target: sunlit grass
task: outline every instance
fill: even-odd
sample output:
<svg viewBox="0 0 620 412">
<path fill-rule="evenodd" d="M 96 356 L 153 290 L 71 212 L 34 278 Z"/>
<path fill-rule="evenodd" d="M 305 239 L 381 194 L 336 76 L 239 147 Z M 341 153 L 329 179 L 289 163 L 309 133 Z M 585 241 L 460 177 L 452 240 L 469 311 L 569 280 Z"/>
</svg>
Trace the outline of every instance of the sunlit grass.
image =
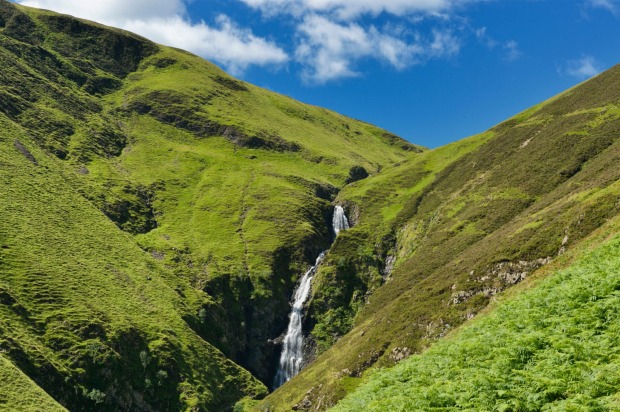
<svg viewBox="0 0 620 412">
<path fill-rule="evenodd" d="M 338 411 L 361 410 L 391 411 L 402 410 L 532 410 L 612 410 L 616 408 L 620 382 L 620 257 L 620 238 L 616 237 L 567 269 L 554 274 L 531 290 L 498 305 L 492 313 L 464 328 L 447 340 L 437 343 L 422 355 L 416 355 L 394 367 L 372 373 L 367 381 L 332 410 Z"/>
</svg>

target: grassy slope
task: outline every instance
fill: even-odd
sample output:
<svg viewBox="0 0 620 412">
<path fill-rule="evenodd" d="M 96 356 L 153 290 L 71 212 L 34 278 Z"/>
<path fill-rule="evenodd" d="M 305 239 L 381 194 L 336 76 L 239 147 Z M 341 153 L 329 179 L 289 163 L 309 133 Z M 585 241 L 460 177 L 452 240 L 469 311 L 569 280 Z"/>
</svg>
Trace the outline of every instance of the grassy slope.
<svg viewBox="0 0 620 412">
<path fill-rule="evenodd" d="M 350 217 L 356 224 L 354 229 L 343 234 L 332 249 L 328 262 L 321 270 L 314 284 L 315 291 L 309 313 L 317 321 L 312 333 L 321 350 L 327 349 L 345 331 L 346 323 L 342 321 L 342 311 L 331 309 L 344 302 L 352 309 L 345 311 L 350 317 L 355 315 L 365 302 L 367 296 L 384 283 L 386 276 L 386 260 L 393 250 L 395 238 L 394 233 L 407 224 L 407 215 L 400 212 L 411 204 L 411 198 L 423 192 L 443 169 L 490 139 L 493 133 L 485 133 L 425 153 L 401 166 L 377 175 L 368 181 L 355 183 L 346 187 L 339 195 L 337 201 L 349 207 Z"/>
<path fill-rule="evenodd" d="M 126 186 L 150 189 L 158 228 L 137 236 L 139 245 L 175 268 L 175 273 L 216 297 L 226 315 L 218 318 L 217 331 L 208 331 L 211 341 L 265 382 L 272 376 L 277 348 L 267 342 L 285 329 L 289 307 L 288 300 L 296 278 L 330 242 L 328 223 L 331 211 L 330 201 L 346 180 L 350 169 L 359 165 L 373 172 L 413 156 L 419 149 L 372 126 L 233 80 L 214 66 L 192 55 L 164 47 L 160 52 L 142 62 L 137 72 L 128 76 L 122 89 L 105 97 L 106 106 L 122 121 L 128 144 L 119 157 L 112 159 L 93 159 L 86 167 L 89 173 L 83 176 L 84 184 L 101 193 L 99 203 L 112 204 L 119 201 L 109 194 L 116 193 L 122 200 Z"/>
<path fill-rule="evenodd" d="M 252 135 L 273 136 L 301 147 L 293 150 L 257 150 L 232 144 L 224 137 L 200 138 L 161 124 L 150 117 L 133 113 L 125 127 L 131 143 L 117 161 L 101 160 L 88 167 L 92 174 L 87 178 L 102 181 L 115 177 L 131 179 L 146 185 L 164 181 L 166 193 L 162 193 L 156 208 L 163 214 L 158 221 L 162 228 L 143 236 L 141 241 L 154 247 L 171 249 L 160 240 L 164 232 L 171 231 L 169 245 L 179 246 L 192 245 L 198 258 L 210 259 L 211 271 L 224 273 L 247 269 L 251 272 L 271 269 L 270 260 L 264 256 L 278 247 L 322 231 L 323 222 L 308 221 L 308 213 L 313 214 L 323 199 L 317 198 L 314 192 L 319 185 L 342 186 L 350 167 L 360 164 L 370 170 L 407 158 L 405 153 L 385 143 L 379 130 L 320 109 L 307 106 L 252 86 L 239 83 L 246 90 L 229 90 L 215 81 L 226 74 L 202 60 L 172 49 L 167 49 L 143 63 L 144 69 L 129 78 L 126 87 L 106 99 L 113 105 L 133 107 L 138 102 L 147 101 L 155 89 L 162 109 L 183 116 L 164 106 L 183 100 L 184 104 L 179 111 L 194 110 L 193 115 Z M 165 59 L 176 62 L 164 69 L 156 68 L 156 62 Z M 198 243 L 194 240 L 209 230 L 209 237 Z M 174 205 L 171 198 L 179 200 Z M 200 102 L 186 103 L 193 99 Z"/>
<path fill-rule="evenodd" d="M 56 402 L 13 364 L 3 356 L 0 356 L 0 381 L 2 384 L 0 387 L 0 409 L 9 409 L 17 412 L 22 411 L 43 410 L 53 412 L 67 410 Z"/>
<path fill-rule="evenodd" d="M 296 378 L 262 402 L 285 411 L 294 405 L 307 410 L 323 409 L 338 400 L 359 383 L 359 376 L 371 366 L 389 366 L 401 359 L 422 350 L 432 341 L 477 313 L 496 294 L 514 284 L 618 214 L 620 144 L 617 140 L 620 123 L 620 68 L 616 67 L 579 87 L 529 110 L 477 137 L 426 153 L 392 171 L 352 185 L 339 195 L 338 200 L 346 204 L 359 224 L 338 239 L 325 266 L 317 277 L 311 311 L 319 341 L 334 341 L 353 324 L 353 329 Z M 394 270 L 386 275 L 385 263 L 390 256 L 397 258 Z M 338 322 L 325 325 L 331 314 L 339 314 Z M 352 320 L 342 322 L 342 313 Z"/>
<path fill-rule="evenodd" d="M 567 268 L 552 274 L 542 281 L 534 283 L 494 305 L 493 310 L 477 319 L 420 355 L 415 355 L 393 368 L 376 370 L 366 382 L 337 405 L 334 411 L 365 410 L 504 410 L 576 410 L 603 411 L 620 409 L 620 357 L 618 335 L 620 304 L 620 238 L 616 234 L 619 228 L 616 220 L 590 241 L 590 246 L 606 240 L 602 245 L 580 257 Z"/>
<path fill-rule="evenodd" d="M 362 166 L 372 173 L 414 156 L 419 149 L 378 128 L 236 81 L 211 64 L 188 53 L 156 45 L 138 36 L 74 18 L 0 2 L 0 83 L 2 208 L 0 278 L 1 347 L 18 367 L 57 400 L 73 409 L 114 408 L 223 408 L 243 395 L 260 396 L 266 388 L 228 359 L 241 364 L 267 382 L 277 348 L 266 341 L 285 330 L 289 294 L 298 275 L 329 242 L 330 202 L 346 181 L 351 166 Z"/>
<path fill-rule="evenodd" d="M 139 239 L 146 245 L 162 249 L 191 245 L 196 259 L 209 260 L 207 269 L 215 273 L 232 273 L 243 270 L 253 273 L 272 269 L 268 255 L 277 248 L 310 237 L 317 232 L 324 236 L 323 221 L 308 220 L 323 218 L 315 212 L 323 206 L 314 189 L 320 185 L 341 187 L 351 167 L 359 164 L 371 171 L 406 158 L 405 152 L 387 144 L 380 130 L 321 109 L 304 105 L 292 100 L 240 82 L 232 90 L 219 83 L 225 74 L 199 58 L 171 49 L 166 49 L 143 63 L 141 71 L 129 78 L 124 88 L 106 99 L 115 107 L 126 105 L 130 108 L 151 102 L 155 89 L 159 107 L 152 111 L 153 116 L 141 116 L 133 112 L 125 127 L 131 143 L 117 162 L 102 161 L 89 167 L 99 181 L 119 176 L 147 185 L 164 181 L 165 190 L 155 207 L 163 214 L 158 221 L 160 228 Z M 258 150 L 233 144 L 225 137 L 203 138 L 201 130 L 192 134 L 159 124 L 152 117 L 176 117 L 168 123 L 178 124 L 177 118 L 186 119 L 191 111 L 190 122 L 214 122 L 221 127 L 230 127 L 246 135 L 286 142 L 281 150 Z M 157 67 L 162 59 L 170 63 L 164 69 Z M 198 243 L 195 238 L 208 233 L 209 237 Z M 164 233 L 170 236 L 168 244 L 161 241 Z"/>
<path fill-rule="evenodd" d="M 422 348 L 483 308 L 491 297 L 536 269 L 538 261 L 574 244 L 617 212 L 618 96 L 617 68 L 587 84 L 469 140 L 418 156 L 404 142 L 374 127 L 238 82 L 196 56 L 156 45 L 121 31 L 0 2 L 1 110 L 9 118 L 3 121 L 47 169 L 11 180 L 12 189 L 25 204 L 6 202 L 14 218 L 3 229 L 18 247 L 4 247 L 2 264 L 7 268 L 2 313 L 9 357 L 43 388 L 69 404 L 107 399 L 108 404 L 140 404 L 144 395 L 160 405 L 224 406 L 243 393 L 258 395 L 265 389 L 203 340 L 210 342 L 266 382 L 277 348 L 266 342 L 284 330 L 288 308 L 287 298 L 298 275 L 328 243 L 330 203 L 353 166 L 362 166 L 377 176 L 350 186 L 338 196 L 358 225 L 339 238 L 317 278 L 308 325 L 321 352 L 355 324 L 356 328 L 296 379 L 267 399 L 285 409 L 307 397 L 302 409 L 325 408 L 361 382 L 358 377 L 371 365 L 388 365 Z M 14 233 L 26 220 L 14 210 L 40 210 L 38 226 L 59 225 L 41 233 L 26 228 Z M 5 133 L 6 165 L 29 162 Z M 121 386 L 137 390 L 138 395 L 120 392 L 108 379 L 122 369 L 134 371 Z M 154 390 L 164 376 L 161 371 L 181 385 L 164 385 L 167 390 Z M 98 208 L 132 236 L 119 232 L 91 206 Z M 70 289 L 55 280 L 60 273 L 71 273 Z M 118 276 L 93 289 L 110 270 Z M 66 213 L 82 225 L 72 225 L 57 216 Z M 62 245 L 63 254 L 44 248 L 48 243 Z M 40 326 L 49 319 L 60 323 L 55 330 Z M 396 269 L 386 272 L 386 261 L 395 256 Z M 49 186 L 56 188 L 57 199 L 40 190 Z M 42 262 L 36 272 L 29 265 L 35 255 Z M 198 372 L 186 361 L 199 357 Z M 53 275 L 32 278 L 33 272 Z M 129 339 L 129 349 L 118 342 Z M 51 153 L 63 161 L 45 158 Z"/>
<path fill-rule="evenodd" d="M 0 330 L 0 346 L 9 359 L 40 386 L 71 410 L 131 408 L 143 409 L 156 406 L 183 410 L 194 405 L 215 409 L 228 405 L 245 393 L 260 395 L 265 389 L 249 373 L 226 359 L 222 353 L 203 340 L 189 327 L 184 318 L 192 315 L 190 305 L 198 301 L 207 306 L 212 303 L 209 297 L 191 289 L 135 245 L 133 241 L 72 188 L 70 177 L 65 175 L 59 161 L 48 157 L 36 147 L 18 126 L 2 117 L 3 136 L 0 140 L 0 182 L 2 189 L 0 240 L 1 245 L 0 266 Z"/>
</svg>

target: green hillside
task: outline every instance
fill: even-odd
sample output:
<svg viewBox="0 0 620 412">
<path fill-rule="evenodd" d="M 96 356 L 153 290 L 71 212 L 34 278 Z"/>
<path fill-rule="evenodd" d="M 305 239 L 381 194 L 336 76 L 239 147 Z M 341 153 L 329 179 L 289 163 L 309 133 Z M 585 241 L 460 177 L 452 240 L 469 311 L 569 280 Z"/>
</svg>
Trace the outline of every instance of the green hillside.
<svg viewBox="0 0 620 412">
<path fill-rule="evenodd" d="M 325 410 L 336 405 L 341 410 L 469 409 L 540 410 L 613 409 L 617 388 L 614 318 L 620 202 L 620 65 L 481 134 L 430 151 L 416 146 L 382 129 L 259 88 L 233 78 L 209 62 L 181 50 L 160 46 L 136 35 L 72 17 L 0 1 L 0 390 L 0 410 L 95 410 Z M 295 378 L 269 395 L 290 310 L 289 300 L 297 281 L 323 250 L 330 250 L 315 277 L 304 323 L 306 368 Z M 353 226 L 334 241 L 330 226 L 334 205 L 343 205 Z"/>
<path fill-rule="evenodd" d="M 45 155 L 18 126 L 0 117 L 3 135 L 0 139 L 0 185 L 2 189 L 0 240 L 0 345 L 3 355 L 58 402 L 71 410 L 114 409 L 148 409 L 163 406 L 176 411 L 198 405 L 214 410 L 230 404 L 243 395 L 255 396 L 266 393 L 264 386 L 191 329 L 195 307 L 216 305 L 211 298 L 192 289 L 144 251 L 71 186 L 72 176 L 65 175 L 58 161 Z"/>
<path fill-rule="evenodd" d="M 320 356 L 297 377 L 267 398 L 260 406 L 277 410 L 322 410 L 334 404 L 359 384 L 364 373 L 369 368 L 390 366 L 413 354 L 423 351 L 432 342 L 475 315 L 497 295 L 555 259 L 620 212 L 620 169 L 616 166 L 620 155 L 620 67 L 616 67 L 593 79 L 496 126 L 487 132 L 422 154 L 393 169 L 348 186 L 338 196 L 337 201 L 347 205 L 349 214 L 357 225 L 338 238 L 316 280 L 308 325 Z"/>
<path fill-rule="evenodd" d="M 620 409 L 620 353 L 619 349 L 620 301 L 620 239 L 617 218 L 611 232 L 608 228 L 605 235 L 614 237 L 574 262 L 569 268 L 552 274 L 533 288 L 496 305 L 493 311 L 437 344 L 421 355 L 415 355 L 393 368 L 381 370 L 371 374 L 368 381 L 337 405 L 334 411 L 461 410 L 535 411 L 546 410 L 571 410 L 604 411 Z"/>
<path fill-rule="evenodd" d="M 2 382 L 2 386 L 0 386 L 0 408 L 4 409 L 8 407 L 15 411 L 22 411 L 43 410 L 53 412 L 67 411 L 61 406 L 9 361 L 3 355 L 0 359 L 0 382 Z"/>
<path fill-rule="evenodd" d="M 328 228 L 334 196 L 363 169 L 372 174 L 415 156 L 423 150 L 381 129 L 235 80 L 213 65 L 187 52 L 161 46 L 130 33 L 51 12 L 22 7 L 0 0 L 0 18 L 0 230 L 0 350 L 7 359 L 42 390 L 69 410 L 223 410 L 245 396 L 262 397 L 274 373 L 279 348 L 270 342 L 286 329 L 290 295 L 300 274 L 332 240 Z M 20 409 L 28 396 L 8 397 L 6 408 Z"/>
</svg>

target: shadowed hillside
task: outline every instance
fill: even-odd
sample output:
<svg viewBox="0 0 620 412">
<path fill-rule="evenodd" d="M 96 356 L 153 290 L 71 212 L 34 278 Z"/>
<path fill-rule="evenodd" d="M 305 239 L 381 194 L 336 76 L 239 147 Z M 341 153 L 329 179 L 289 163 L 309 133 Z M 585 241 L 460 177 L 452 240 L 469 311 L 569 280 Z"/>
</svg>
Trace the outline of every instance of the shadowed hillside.
<svg viewBox="0 0 620 412">
<path fill-rule="evenodd" d="M 4 357 L 0 357 L 0 382 L 2 382 L 0 389 L 0 407 L 4 408 L 7 404 L 12 410 L 21 411 L 26 411 L 38 409 L 55 412 L 66 411 L 66 409 L 62 407 L 57 403 L 14 365 Z"/>
</svg>

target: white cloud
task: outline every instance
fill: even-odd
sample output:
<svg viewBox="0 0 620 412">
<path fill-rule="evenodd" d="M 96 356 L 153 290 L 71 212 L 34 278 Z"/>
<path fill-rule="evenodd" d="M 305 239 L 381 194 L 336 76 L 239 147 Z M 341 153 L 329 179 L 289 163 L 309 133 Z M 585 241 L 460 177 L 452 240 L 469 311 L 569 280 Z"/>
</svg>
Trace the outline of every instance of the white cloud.
<svg viewBox="0 0 620 412">
<path fill-rule="evenodd" d="M 373 26 L 365 28 L 356 23 L 341 23 L 333 21 L 324 16 L 312 14 L 304 18 L 298 29 L 299 43 L 297 47 L 295 57 L 303 67 L 302 75 L 305 81 L 316 83 L 323 83 L 340 78 L 360 76 L 355 63 L 366 58 L 376 59 L 398 70 L 404 69 L 412 65 L 421 63 L 431 58 L 442 58 L 454 56 L 460 49 L 460 42 L 450 31 L 434 30 L 427 40 L 418 35 L 409 41 L 381 31 Z"/>
<path fill-rule="evenodd" d="M 607 10 L 615 14 L 619 12 L 620 6 L 620 0 L 588 0 L 586 4 L 593 8 L 599 8 Z"/>
<path fill-rule="evenodd" d="M 227 17 L 222 15 L 217 18 L 215 28 L 203 22 L 191 23 L 186 17 L 186 9 L 182 0 L 99 0 L 95 1 L 73 0 L 22 0 L 18 3 L 28 6 L 49 9 L 132 31 L 159 43 L 188 50 L 208 59 L 221 63 L 231 72 L 238 74 L 251 65 L 281 65 L 289 59 L 287 53 L 274 43 L 263 38 L 254 35 L 250 30 L 239 27 Z"/>
<path fill-rule="evenodd" d="M 352 67 L 351 61 L 371 54 L 373 49 L 372 40 L 367 32 L 357 24 L 352 24 L 345 26 L 334 23 L 323 17 L 312 15 L 305 19 L 297 28 L 301 39 L 296 51 L 296 57 L 305 67 L 303 75 L 306 79 L 321 82 L 343 77 L 351 77 L 359 74 Z"/>
<path fill-rule="evenodd" d="M 498 44 L 498 42 L 489 35 L 487 31 L 487 27 L 482 27 L 477 29 L 476 29 L 474 33 L 479 41 L 484 44 L 490 49 L 491 49 L 495 48 Z"/>
<path fill-rule="evenodd" d="M 568 61 L 562 70 L 560 68 L 560 72 L 580 79 L 584 79 L 592 77 L 600 73 L 603 69 L 597 61 L 593 57 L 589 56 L 585 56 L 579 59 Z"/>
<path fill-rule="evenodd" d="M 432 40 L 426 51 L 427 57 L 436 58 L 442 58 L 455 56 L 460 50 L 460 40 L 449 30 L 434 29 L 432 32 Z"/>
<path fill-rule="evenodd" d="M 504 56 L 505 60 L 509 61 L 513 61 L 518 60 L 521 56 L 522 54 L 519 48 L 519 46 L 517 42 L 513 40 L 510 40 L 501 45 L 505 53 Z"/>
<path fill-rule="evenodd" d="M 359 68 L 364 61 L 376 60 L 397 70 L 403 70 L 414 65 L 423 63 L 431 59 L 448 58 L 459 54 L 462 41 L 459 37 L 465 28 L 458 25 L 464 23 L 453 13 L 456 9 L 470 3 L 487 0 L 256 0 L 238 0 L 272 18 L 285 16 L 292 20 L 296 30 L 295 45 L 295 60 L 302 65 L 302 78 L 308 83 L 323 83 L 341 78 L 360 76 Z M 381 28 L 374 24 L 381 13 L 389 15 L 387 19 L 382 19 Z"/>
<path fill-rule="evenodd" d="M 486 46 L 490 50 L 499 49 L 503 52 L 503 56 L 504 60 L 511 62 L 519 59 L 522 55 L 522 53 L 517 42 L 514 40 L 510 40 L 503 42 L 498 41 L 488 34 L 486 27 L 482 27 L 475 30 L 474 33 L 479 42 Z"/>
<path fill-rule="evenodd" d="M 254 35 L 250 30 L 241 28 L 236 25 L 226 16 L 220 15 L 217 19 L 217 27 L 210 27 L 203 22 L 196 24 L 189 24 L 179 16 L 146 20 L 133 20 L 125 22 L 123 28 L 138 33 L 157 42 L 191 51 L 207 58 L 215 60 L 225 65 L 232 74 L 239 74 L 250 65 L 268 65 L 285 63 L 289 58 L 283 50 L 273 43 Z"/>
<path fill-rule="evenodd" d="M 466 3 L 481 0 L 240 0 L 251 7 L 259 9 L 268 14 L 279 14 L 283 13 L 301 15 L 309 13 L 330 13 L 342 19 L 352 19 L 363 14 L 369 14 L 376 15 L 384 12 L 399 16 L 415 13 L 437 13 L 444 12 Z"/>
<path fill-rule="evenodd" d="M 61 13 L 69 14 L 91 20 L 102 22 L 111 22 L 140 19 L 163 18 L 178 15 L 183 15 L 185 12 L 185 7 L 182 0 L 99 0 L 95 1 L 73 0 L 18 0 L 18 3 L 32 7 L 48 9 Z"/>
</svg>

